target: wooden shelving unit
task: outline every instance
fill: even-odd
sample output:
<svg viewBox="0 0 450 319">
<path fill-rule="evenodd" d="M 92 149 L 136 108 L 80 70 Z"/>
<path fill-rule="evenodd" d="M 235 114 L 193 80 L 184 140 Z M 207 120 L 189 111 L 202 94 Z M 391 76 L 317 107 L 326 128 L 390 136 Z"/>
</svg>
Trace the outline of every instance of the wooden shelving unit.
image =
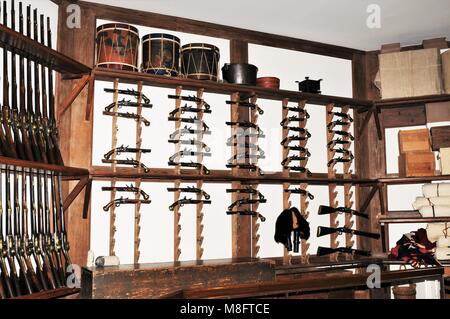
<svg viewBox="0 0 450 319">
<path fill-rule="evenodd" d="M 29 58 L 36 62 L 48 66 L 52 66 L 53 69 L 65 76 L 74 78 L 76 77 L 80 77 L 91 72 L 91 68 L 70 58 L 69 57 L 47 47 L 1 24 L 0 25 L 0 46 L 5 48 L 8 50 Z"/>
</svg>

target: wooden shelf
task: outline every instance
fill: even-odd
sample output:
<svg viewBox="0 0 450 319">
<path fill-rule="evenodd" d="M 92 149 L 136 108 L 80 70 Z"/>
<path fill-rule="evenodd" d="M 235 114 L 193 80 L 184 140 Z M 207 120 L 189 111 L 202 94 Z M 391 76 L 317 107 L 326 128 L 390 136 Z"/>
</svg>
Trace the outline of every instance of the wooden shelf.
<svg viewBox="0 0 450 319">
<path fill-rule="evenodd" d="M 233 181 L 239 181 L 244 183 L 275 184 L 290 183 L 294 184 L 307 183 L 311 185 L 323 185 L 334 184 L 341 185 L 350 183 L 360 185 L 375 185 L 377 181 L 366 179 L 344 179 L 339 174 L 337 179 L 329 179 L 326 174 L 317 173 L 310 177 L 306 178 L 298 173 L 291 173 L 290 177 L 286 177 L 280 172 L 266 172 L 265 175 L 259 176 L 250 175 L 243 170 L 238 176 L 234 176 L 231 170 L 211 170 L 210 175 L 199 175 L 197 170 L 182 169 L 180 175 L 176 173 L 176 169 L 168 168 L 151 168 L 149 173 L 140 173 L 134 168 L 117 167 L 114 173 L 110 167 L 97 166 L 93 166 L 90 172 L 92 179 L 97 180 L 110 180 L 114 178 L 121 180 L 132 180 L 137 179 L 150 180 L 158 182 L 165 182 L 179 179 L 185 182 L 194 182 L 200 180 L 211 183 L 227 183 Z"/>
<path fill-rule="evenodd" d="M 443 102 L 450 101 L 450 94 L 443 94 L 439 95 L 433 95 L 413 97 L 403 98 L 387 99 L 374 101 L 375 106 L 382 108 L 392 108 L 407 107 L 429 103 Z"/>
<path fill-rule="evenodd" d="M 86 169 L 70 167 L 55 165 L 29 161 L 21 160 L 5 157 L 0 156 L 0 168 L 5 169 L 7 165 L 16 167 L 18 172 L 20 172 L 22 168 L 31 169 L 35 171 L 40 170 L 52 171 L 58 173 L 62 173 L 63 176 L 68 177 L 72 177 L 89 176 L 89 171 Z"/>
<path fill-rule="evenodd" d="M 422 217 L 418 211 L 391 211 L 384 215 L 380 215 L 378 220 L 380 224 L 386 224 L 395 223 L 399 224 L 404 223 L 433 223 L 446 222 L 450 222 L 450 217 L 432 217 L 428 218 Z"/>
<path fill-rule="evenodd" d="M 429 183 L 435 181 L 445 181 L 449 180 L 450 182 L 450 175 L 442 175 L 423 177 L 398 177 L 398 175 L 390 175 L 390 176 L 383 178 L 378 179 L 378 182 L 388 185 L 403 184 L 414 184 Z"/>
<path fill-rule="evenodd" d="M 347 105 L 353 108 L 358 108 L 363 110 L 372 107 L 373 103 L 371 101 L 315 94 L 303 93 L 295 91 L 279 90 L 270 89 L 254 86 L 249 86 L 209 81 L 204 81 L 189 79 L 178 77 L 168 77 L 128 71 L 118 71 L 101 68 L 95 68 L 93 74 L 96 80 L 107 81 L 111 82 L 117 79 L 124 83 L 135 84 L 140 81 L 145 85 L 170 88 L 174 88 L 181 85 L 186 90 L 195 90 L 203 88 L 205 92 L 222 94 L 231 94 L 237 92 L 245 94 L 257 94 L 259 98 L 263 99 L 278 100 L 280 101 L 287 98 L 293 102 L 297 102 L 301 100 L 307 100 L 309 104 L 325 105 L 331 103 L 335 103 L 339 105 Z"/>
<path fill-rule="evenodd" d="M 54 70 L 68 77 L 74 78 L 91 72 L 91 68 L 68 57 L 21 34 L 1 24 L 0 25 L 0 46 L 8 50 L 16 53 L 47 66 L 51 65 Z"/>
<path fill-rule="evenodd" d="M 39 299 L 56 299 L 67 298 L 67 297 L 79 294 L 80 290 L 81 289 L 75 288 L 60 288 L 58 289 L 50 290 L 31 294 L 13 298 L 12 299 L 18 300 Z"/>
</svg>

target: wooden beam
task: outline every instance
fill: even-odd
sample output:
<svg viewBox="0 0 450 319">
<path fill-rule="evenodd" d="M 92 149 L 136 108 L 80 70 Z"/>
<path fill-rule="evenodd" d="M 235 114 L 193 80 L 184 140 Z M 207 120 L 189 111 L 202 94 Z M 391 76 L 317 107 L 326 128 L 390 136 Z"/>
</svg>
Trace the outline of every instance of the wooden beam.
<svg viewBox="0 0 450 319">
<path fill-rule="evenodd" d="M 397 108 L 381 109 L 381 119 L 384 128 L 392 128 L 425 125 L 427 122 L 427 116 L 425 110 L 425 106 L 423 105 L 411 106 L 407 108 Z"/>
<path fill-rule="evenodd" d="M 63 117 L 59 118 L 60 146 L 64 158 L 68 165 L 79 167 L 90 167 L 92 156 L 92 140 L 93 122 L 85 120 L 86 115 L 87 89 L 83 88 L 74 100 L 72 106 L 66 110 Z M 96 20 L 94 12 L 86 8 L 82 9 L 82 19 L 81 28 L 69 28 L 66 23 L 68 16 L 66 8 L 71 2 L 63 0 L 59 7 L 58 28 L 58 51 L 88 66 L 94 66 Z M 70 207 L 67 215 L 69 229 L 68 234 L 71 247 L 70 251 L 72 262 L 82 266 L 86 264 L 87 255 L 90 245 L 90 221 L 83 219 L 84 198 L 81 196 L 76 198 Z M 61 114 L 63 101 L 72 100 L 71 93 L 78 82 L 64 80 L 58 75 L 56 85 L 56 103 L 58 107 L 57 114 Z M 67 195 L 70 189 L 77 185 L 73 183 L 65 183 L 63 192 Z M 89 78 L 85 77 L 83 82 L 87 82 Z"/>
<path fill-rule="evenodd" d="M 78 183 L 72 191 L 66 198 L 64 201 L 64 210 L 67 210 L 73 202 L 78 196 L 85 187 L 89 181 L 89 177 L 84 177 L 80 179 Z"/>
<path fill-rule="evenodd" d="M 89 82 L 91 77 L 90 75 L 84 75 L 81 79 L 76 82 L 75 86 L 70 93 L 58 108 L 59 111 L 58 116 L 58 120 L 60 120 L 79 95 L 81 92 Z"/>
<path fill-rule="evenodd" d="M 98 19 L 102 19 L 150 27 L 203 35 L 220 38 L 241 40 L 250 43 L 287 49 L 351 60 L 354 54 L 363 54 L 364 51 L 306 40 L 249 30 L 228 26 L 194 20 L 132 9 L 88 2 L 84 1 L 77 1 L 83 10 L 88 9 L 93 11 Z"/>
<path fill-rule="evenodd" d="M 88 218 L 90 203 L 91 199 L 92 183 L 92 179 L 89 179 L 87 185 L 86 183 L 85 192 L 83 209 L 83 213 L 82 215 L 83 219 L 87 219 Z"/>
<path fill-rule="evenodd" d="M 363 203 L 359 208 L 361 212 L 365 212 L 365 211 L 368 207 L 372 199 L 373 199 L 376 192 L 379 191 L 379 187 L 378 185 L 374 185 L 370 191 L 370 192 L 367 196 L 367 197 Z"/>
</svg>

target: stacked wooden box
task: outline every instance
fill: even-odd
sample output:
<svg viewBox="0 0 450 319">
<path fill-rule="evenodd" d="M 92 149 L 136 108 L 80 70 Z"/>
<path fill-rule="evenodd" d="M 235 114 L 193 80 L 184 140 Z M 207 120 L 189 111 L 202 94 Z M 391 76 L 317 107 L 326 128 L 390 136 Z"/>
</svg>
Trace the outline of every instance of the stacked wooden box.
<svg viewBox="0 0 450 319">
<path fill-rule="evenodd" d="M 416 130 L 399 131 L 399 146 L 400 150 L 399 163 L 399 173 L 401 177 L 435 176 L 435 154 L 432 152 L 429 133 L 428 129 L 420 129 Z"/>
<path fill-rule="evenodd" d="M 439 155 L 441 167 L 441 171 L 442 175 L 450 175 L 450 126 L 443 126 L 441 127 L 435 127 L 431 128 L 432 149 L 435 151 L 439 151 Z"/>
</svg>

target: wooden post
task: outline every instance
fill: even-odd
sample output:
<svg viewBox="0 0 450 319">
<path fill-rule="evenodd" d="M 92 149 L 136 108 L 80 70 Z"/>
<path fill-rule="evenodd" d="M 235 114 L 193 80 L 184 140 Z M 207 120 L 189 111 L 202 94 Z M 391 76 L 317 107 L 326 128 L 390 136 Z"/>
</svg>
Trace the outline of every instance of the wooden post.
<svg viewBox="0 0 450 319">
<path fill-rule="evenodd" d="M 336 190 L 336 184 L 328 184 L 329 192 L 329 203 L 330 207 L 338 208 L 339 204 L 337 200 L 336 200 L 338 192 Z M 333 121 L 333 115 L 329 113 L 333 112 L 334 104 L 328 104 L 326 107 L 326 125 Z M 339 243 L 337 240 L 338 234 L 330 234 L 330 248 L 335 248 L 339 247 Z M 339 223 L 337 219 L 337 213 L 330 214 L 330 227 L 334 228 L 338 227 Z M 328 179 L 336 179 L 336 169 L 334 168 L 335 164 L 328 166 Z M 335 134 L 326 128 L 327 132 L 327 143 L 334 141 Z M 332 160 L 334 156 L 334 152 L 333 152 L 331 147 L 327 147 L 327 156 L 328 162 Z M 330 255 L 330 261 L 338 261 L 338 253 L 334 254 Z"/>
<path fill-rule="evenodd" d="M 257 215 L 251 217 L 252 239 L 252 257 L 257 259 L 260 248 L 259 243 L 260 236 L 258 233 L 260 225 L 259 222 L 259 216 Z M 257 125 L 259 114 L 256 108 L 250 110 L 250 122 Z M 249 145 L 253 146 L 258 147 L 258 136 L 251 136 L 249 139 Z M 252 204 L 250 210 L 258 213 L 259 203 L 254 203 L 256 204 Z M 257 166 L 258 168 L 258 157 L 256 157 L 254 161 L 251 157 L 248 160 L 248 162 Z M 250 102 L 255 105 L 257 104 L 257 97 L 254 93 Z M 252 154 L 259 156 L 259 151 L 256 147 L 256 151 L 254 152 L 250 150 L 247 153 Z M 256 184 L 250 186 L 256 190 L 259 186 Z M 252 174 L 258 175 L 260 174 L 259 169 Z M 253 195 L 249 197 L 253 199 L 257 199 L 259 198 Z M 244 154 L 246 151 L 244 148 Z"/>
<path fill-rule="evenodd" d="M 71 108 L 65 112 L 64 116 L 57 119 L 60 123 L 59 129 L 61 145 L 61 150 L 66 166 L 90 168 L 92 160 L 92 142 L 93 120 L 85 121 L 88 90 L 86 87 L 74 102 Z M 71 57 L 89 66 L 94 66 L 96 18 L 94 12 L 90 9 L 83 7 L 80 28 L 69 28 L 66 23 L 68 16 L 66 9 L 70 2 L 65 0 L 60 2 L 58 21 L 58 51 Z M 85 265 L 90 244 L 90 220 L 82 218 L 83 207 L 84 203 L 83 196 L 79 196 L 73 203 L 68 211 L 68 237 L 71 247 L 70 253 L 72 262 L 79 265 Z M 78 81 L 64 80 L 58 74 L 56 80 L 56 106 L 61 105 Z M 75 182 L 64 185 L 64 193 L 67 194 L 69 189 L 73 187 Z M 62 110 L 57 109 L 56 115 Z"/>
<path fill-rule="evenodd" d="M 202 247 L 204 239 L 203 234 L 204 225 L 203 224 L 203 202 L 196 204 L 196 260 L 202 260 L 203 252 L 204 251 Z M 197 129 L 199 132 L 197 135 L 197 141 L 201 142 L 197 144 L 196 151 L 200 154 L 203 152 L 203 148 L 200 143 L 203 143 L 203 129 L 201 121 L 203 121 L 204 112 L 199 112 L 197 117 L 198 117 Z M 204 108 L 203 93 L 204 89 L 198 89 L 197 92 L 197 97 L 201 102 L 197 102 L 197 108 L 203 110 Z M 197 163 L 203 163 L 203 155 L 197 155 Z M 203 189 L 203 181 L 199 180 L 196 186 L 199 189 Z M 202 200 L 203 194 L 199 193 L 197 196 L 197 200 Z M 200 170 L 199 174 L 203 174 L 203 170 Z"/>
<path fill-rule="evenodd" d="M 174 209 L 174 239 L 173 237 L 174 243 L 174 260 L 175 262 L 179 261 L 179 258 L 181 254 L 180 243 L 181 243 L 180 230 L 181 232 L 180 217 L 181 219 L 180 207 L 178 204 Z M 175 94 L 177 96 L 181 96 L 182 92 L 182 86 L 177 86 Z M 180 192 L 178 191 L 174 193 L 174 203 L 180 200 Z M 175 99 L 175 108 L 181 108 L 181 99 Z M 174 184 L 174 188 L 181 188 L 181 180 L 176 180 Z M 175 130 L 181 129 L 181 122 L 176 120 L 175 125 Z M 181 147 L 179 142 L 175 146 L 175 153 L 179 152 Z M 181 173 L 181 167 L 176 165 L 176 173 L 179 174 Z"/>
<path fill-rule="evenodd" d="M 292 184 L 288 183 L 283 183 L 283 210 L 290 208 L 292 204 L 290 200 L 291 193 L 287 192 Z M 282 120 L 288 117 L 289 112 L 287 108 L 289 103 L 289 99 L 282 99 Z M 285 246 L 283 249 L 283 265 L 287 265 L 291 264 L 291 255 Z M 289 156 L 289 148 L 282 146 L 282 159 L 283 159 Z M 286 128 L 282 128 L 282 141 L 289 136 L 289 130 Z M 290 173 L 289 170 L 283 167 L 282 172 L 283 177 L 289 177 Z M 289 143 L 285 144 L 289 146 Z"/>
</svg>

